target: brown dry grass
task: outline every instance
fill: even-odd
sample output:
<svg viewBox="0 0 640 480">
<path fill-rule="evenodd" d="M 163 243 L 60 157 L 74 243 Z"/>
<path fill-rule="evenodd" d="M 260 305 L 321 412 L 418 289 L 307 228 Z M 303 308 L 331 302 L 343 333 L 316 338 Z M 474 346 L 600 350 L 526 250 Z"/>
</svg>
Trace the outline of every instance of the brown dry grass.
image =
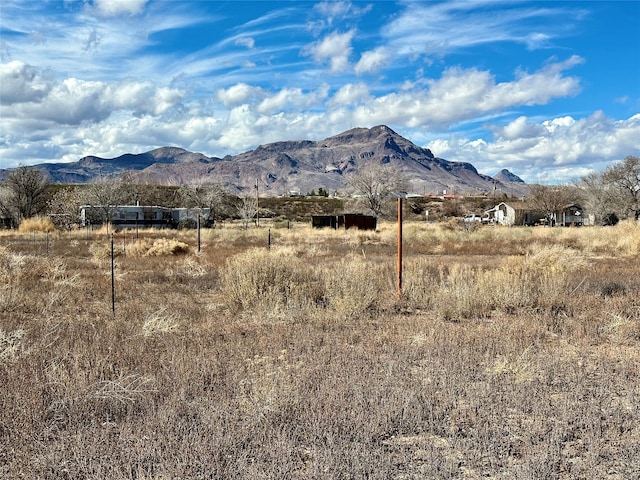
<svg viewBox="0 0 640 480">
<path fill-rule="evenodd" d="M 472 232 L 434 225 L 408 224 L 405 228 L 404 295 L 398 299 L 395 290 L 395 225 L 382 225 L 379 232 L 314 231 L 304 226 L 272 230 L 272 249 L 267 249 L 267 227 L 245 231 L 233 226 L 202 232 L 202 251 L 196 255 L 196 232 L 140 232 L 140 239 L 128 239 L 129 232 L 113 237 L 121 250 L 116 260 L 116 313 L 112 316 L 110 262 L 101 252 L 110 250 L 110 237 L 103 233 L 72 232 L 55 235 L 47 249 L 33 235 L 4 234 L 0 251 L 0 477 L 64 479 L 275 478 L 377 478 L 626 479 L 640 476 L 640 226 L 626 223 L 614 228 L 483 228 Z M 185 254 L 146 255 L 152 245 L 188 244 Z"/>
<path fill-rule="evenodd" d="M 36 216 L 31 218 L 25 219 L 20 223 L 18 231 L 21 233 L 44 232 L 52 232 L 55 230 L 55 226 L 51 219 L 47 217 Z"/>
</svg>

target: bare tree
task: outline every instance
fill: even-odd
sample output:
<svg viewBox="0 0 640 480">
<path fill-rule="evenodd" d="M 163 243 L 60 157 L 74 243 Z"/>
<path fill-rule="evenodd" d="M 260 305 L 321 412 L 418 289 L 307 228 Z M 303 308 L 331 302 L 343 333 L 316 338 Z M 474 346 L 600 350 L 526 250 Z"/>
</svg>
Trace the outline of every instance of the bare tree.
<svg viewBox="0 0 640 480">
<path fill-rule="evenodd" d="M 228 206 L 230 202 L 230 195 L 226 188 L 219 184 L 205 186 L 198 186 L 192 185 L 180 187 L 178 195 L 182 206 L 186 208 L 197 209 L 203 209 L 208 208 L 210 212 L 209 221 L 215 221 L 216 216 L 220 216 L 228 212 Z"/>
<path fill-rule="evenodd" d="M 577 201 L 579 194 L 577 189 L 568 186 L 560 185 L 549 186 L 541 185 L 531 185 L 528 198 L 535 209 L 544 214 L 550 225 L 555 225 L 556 215 L 566 206 Z"/>
<path fill-rule="evenodd" d="M 256 197 L 250 195 L 246 195 L 239 198 L 237 205 L 237 210 L 240 217 L 243 223 L 243 227 L 247 229 L 249 224 L 253 221 L 257 214 L 258 204 Z"/>
<path fill-rule="evenodd" d="M 11 194 L 10 190 L 3 183 L 0 187 L 0 219 L 2 223 L 2 226 L 8 227 L 11 226 L 16 226 L 15 218 L 10 207 L 10 203 Z"/>
<path fill-rule="evenodd" d="M 127 196 L 126 188 L 119 178 L 103 176 L 98 178 L 84 189 L 83 203 L 91 207 L 98 217 L 94 221 L 110 224 L 112 220 L 117 206 L 122 205 Z"/>
<path fill-rule="evenodd" d="M 603 174 L 603 178 L 604 182 L 616 190 L 619 195 L 620 207 L 625 215 L 629 216 L 635 219 L 640 219 L 640 158 L 633 156 L 627 156 L 623 161 L 615 163 L 608 167 Z"/>
<path fill-rule="evenodd" d="M 406 192 L 407 186 L 407 182 L 405 178 L 395 170 L 387 166 L 381 167 L 367 167 L 359 172 L 352 175 L 347 179 L 348 185 L 354 190 L 356 195 L 359 196 L 365 207 L 377 216 L 381 216 L 383 212 L 385 200 L 393 194 L 397 194 Z"/>
<path fill-rule="evenodd" d="M 142 183 L 130 170 L 119 175 L 114 181 L 118 186 L 121 205 L 133 205 L 139 202 L 146 203 L 144 198 L 149 191 L 153 190 L 153 186 L 148 184 Z"/>
<path fill-rule="evenodd" d="M 602 174 L 594 172 L 580 178 L 574 183 L 579 190 L 582 204 L 587 212 L 593 214 L 595 222 L 598 224 L 604 223 L 608 215 L 615 211 L 615 207 L 614 192 L 610 185 L 604 182 Z"/>
<path fill-rule="evenodd" d="M 57 191 L 51 198 L 48 203 L 47 209 L 54 223 L 57 227 L 69 229 L 80 223 L 80 209 L 83 203 L 79 187 L 66 187 Z"/>
<path fill-rule="evenodd" d="M 10 172 L 5 183 L 5 189 L 3 194 L 0 198 L 0 210 L 18 225 L 23 219 L 28 218 L 43 212 L 46 208 L 49 191 L 50 183 L 47 177 L 40 171 L 34 167 L 21 166 Z"/>
</svg>

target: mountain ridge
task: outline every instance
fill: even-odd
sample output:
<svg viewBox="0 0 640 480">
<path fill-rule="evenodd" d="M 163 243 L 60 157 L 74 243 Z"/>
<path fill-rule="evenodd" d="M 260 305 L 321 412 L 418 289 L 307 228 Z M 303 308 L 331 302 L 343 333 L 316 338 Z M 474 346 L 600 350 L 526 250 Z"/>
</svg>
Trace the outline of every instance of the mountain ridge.
<svg viewBox="0 0 640 480">
<path fill-rule="evenodd" d="M 500 190 L 518 195 L 524 194 L 529 188 L 519 177 L 504 169 L 494 177 L 479 173 L 471 163 L 450 161 L 437 157 L 427 148 L 417 146 L 385 125 L 369 128 L 357 127 L 319 141 L 305 140 L 280 141 L 260 145 L 254 149 L 235 155 L 228 155 L 222 158 L 212 157 L 173 146 L 162 147 L 138 154 L 127 153 L 111 159 L 89 155 L 70 163 L 49 163 L 35 166 L 48 175 L 54 183 L 88 183 L 101 176 L 119 175 L 129 171 L 132 179 L 147 183 L 170 185 L 221 183 L 237 193 L 254 191 L 257 182 L 261 195 L 285 195 L 293 189 L 304 193 L 322 188 L 327 191 L 346 191 L 348 175 L 356 174 L 366 168 L 387 167 L 406 177 L 413 192 L 423 194 L 459 193 L 464 194 L 484 194 Z M 0 172 L 0 179 L 7 176 L 6 170 Z"/>
</svg>

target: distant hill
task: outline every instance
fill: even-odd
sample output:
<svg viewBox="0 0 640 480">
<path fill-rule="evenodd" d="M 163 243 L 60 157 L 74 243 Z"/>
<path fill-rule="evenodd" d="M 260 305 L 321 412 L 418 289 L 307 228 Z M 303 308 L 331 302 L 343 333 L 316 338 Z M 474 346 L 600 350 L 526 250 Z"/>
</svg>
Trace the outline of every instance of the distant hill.
<svg viewBox="0 0 640 480">
<path fill-rule="evenodd" d="M 508 170 L 507 169 L 503 169 L 499 172 L 493 178 L 496 180 L 503 182 L 525 183 L 522 179 Z"/>
<path fill-rule="evenodd" d="M 471 163 L 453 162 L 437 157 L 428 149 L 419 147 L 384 125 L 371 128 L 355 128 L 320 141 L 302 140 L 285 141 L 261 145 L 254 150 L 225 158 L 210 157 L 175 147 L 164 147 L 140 154 L 127 154 L 111 159 L 89 156 L 72 163 L 52 163 L 36 165 L 56 183 L 87 183 L 100 176 L 117 175 L 128 172 L 139 181 L 169 185 L 221 183 L 236 191 L 253 191 L 257 180 L 261 195 L 281 195 L 297 189 L 303 194 L 321 187 L 330 192 L 347 189 L 347 177 L 369 166 L 389 166 L 407 178 L 413 192 L 421 194 L 455 193 L 466 194 L 480 194 L 499 190 L 516 194 L 524 194 L 529 189 L 520 178 L 503 169 L 495 178 L 479 173 Z M 7 170 L 0 172 L 0 179 L 6 176 Z"/>
</svg>

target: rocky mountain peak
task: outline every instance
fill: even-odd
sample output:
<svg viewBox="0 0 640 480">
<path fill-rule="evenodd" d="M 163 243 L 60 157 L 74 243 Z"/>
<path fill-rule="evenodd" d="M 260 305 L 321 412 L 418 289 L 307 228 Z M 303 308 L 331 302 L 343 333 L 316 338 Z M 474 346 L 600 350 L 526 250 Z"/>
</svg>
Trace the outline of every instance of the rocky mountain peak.
<svg viewBox="0 0 640 480">
<path fill-rule="evenodd" d="M 521 178 L 511 172 L 507 169 L 503 169 L 494 176 L 494 179 L 503 182 L 526 183 Z"/>
</svg>

